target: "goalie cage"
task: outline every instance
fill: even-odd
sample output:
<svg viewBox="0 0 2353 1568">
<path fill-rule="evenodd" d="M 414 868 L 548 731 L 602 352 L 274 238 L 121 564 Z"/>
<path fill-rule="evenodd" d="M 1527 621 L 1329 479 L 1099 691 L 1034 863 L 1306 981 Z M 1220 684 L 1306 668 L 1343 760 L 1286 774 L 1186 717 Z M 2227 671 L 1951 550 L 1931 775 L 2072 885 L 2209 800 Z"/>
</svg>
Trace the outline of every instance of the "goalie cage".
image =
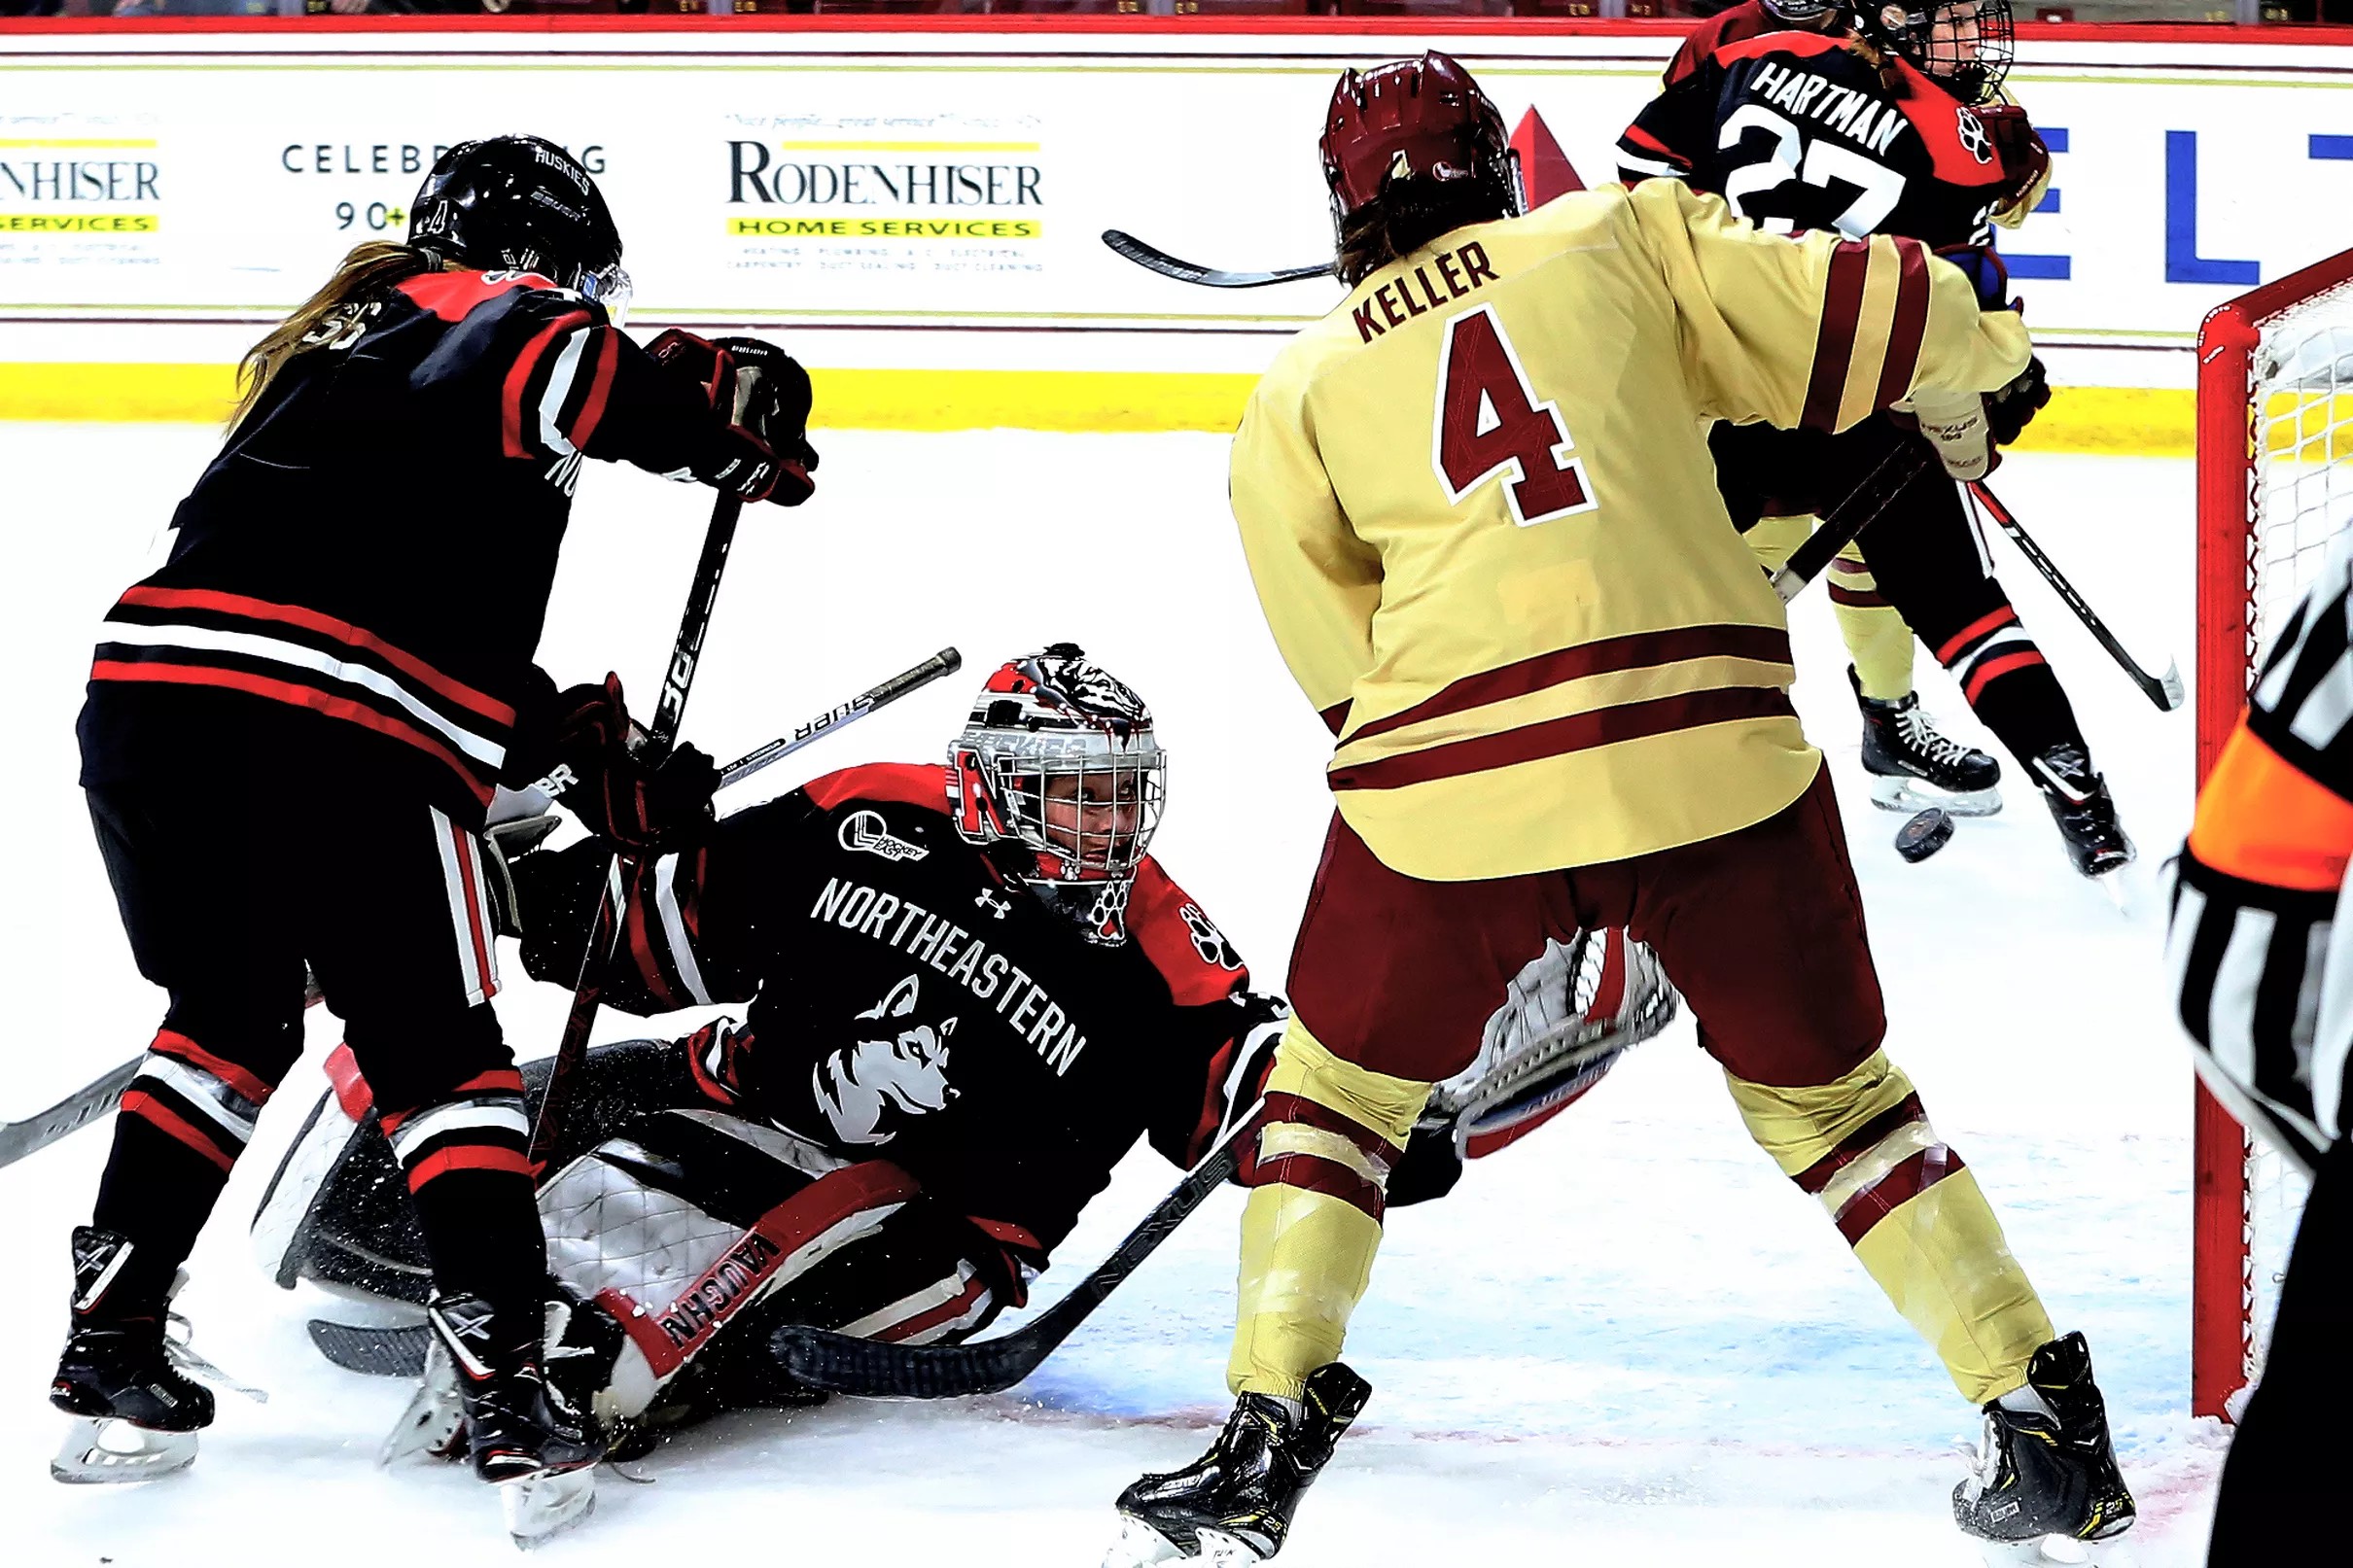
<svg viewBox="0 0 2353 1568">
<path fill-rule="evenodd" d="M 2211 311 L 2198 333 L 2196 401 L 2197 583 L 2195 770 L 2201 785 L 2243 709 L 2261 649 L 2315 574 L 2330 539 L 2353 518 L 2353 250 L 2254 290 Z M 2280 1280 L 2307 1188 L 2300 1173 L 2248 1133 L 2201 1085 L 2195 1089 L 2192 1365 L 2193 1413 L 2233 1418 L 2263 1363 Z"/>
</svg>

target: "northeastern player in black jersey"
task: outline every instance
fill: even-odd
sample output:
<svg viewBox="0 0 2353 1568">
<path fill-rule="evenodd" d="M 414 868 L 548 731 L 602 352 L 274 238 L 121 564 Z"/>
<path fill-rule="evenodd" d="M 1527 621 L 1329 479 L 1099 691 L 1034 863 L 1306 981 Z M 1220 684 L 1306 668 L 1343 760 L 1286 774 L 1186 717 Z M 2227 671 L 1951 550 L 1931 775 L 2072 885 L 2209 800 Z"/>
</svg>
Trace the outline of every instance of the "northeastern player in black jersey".
<svg viewBox="0 0 2353 1568">
<path fill-rule="evenodd" d="M 245 360 L 246 395 L 224 446 L 174 515 L 160 563 L 107 612 L 80 723 L 83 775 L 97 836 L 140 972 L 169 992 L 169 1011 L 123 1102 L 91 1223 L 75 1231 L 72 1327 L 51 1398 L 80 1419 L 55 1468 L 65 1481 L 140 1479 L 189 1462 L 213 1402 L 163 1330 L 175 1280 L 263 1106 L 301 1050 L 306 963 L 368 1077 L 422 1222 L 440 1323 L 462 1367 L 477 1472 L 490 1481 L 526 1480 L 593 1462 L 597 1450 L 545 1396 L 540 1375 L 544 1276 L 519 1080 L 489 1001 L 497 990 L 479 830 L 494 786 L 569 761 L 605 831 L 639 843 L 705 805 L 715 777 L 707 759 L 685 749 L 651 772 L 620 748 L 627 719 L 612 681 L 560 698 L 532 662 L 581 459 L 613 459 L 790 505 L 810 494 L 806 374 L 769 344 L 669 339 L 650 355 L 615 327 L 622 243 L 601 195 L 575 158 L 537 138 L 505 137 L 452 148 L 419 191 L 407 244 L 367 244 Z M 354 825 L 330 843 L 288 838 L 284 801 L 329 786 Z"/>
<path fill-rule="evenodd" d="M 1162 811 L 1165 764 L 1147 708 L 1132 690 L 1066 644 L 999 668 L 951 746 L 949 763 L 854 766 L 722 820 L 635 872 L 603 1000 L 637 1013 L 748 1001 L 745 1021 L 714 1023 L 685 1040 L 601 1047 L 541 1201 L 554 1277 L 573 1310 L 555 1372 L 609 1426 L 653 1427 L 716 1408 L 793 1397 L 765 1348 L 776 1324 L 804 1321 L 891 1342 L 941 1342 L 974 1332 L 1023 1296 L 1116 1165 L 1141 1138 L 1179 1167 L 1195 1164 L 1271 1061 L 1281 1001 L 1251 993 L 1243 960 L 1202 909 L 1146 852 Z M 351 1148 L 323 1189 L 283 1173 L 258 1223 L 278 1275 L 422 1303 L 421 1255 L 362 1086 L 347 1069 L 286 1166 L 317 1172 Z M 570 986 L 608 859 L 586 840 L 570 850 L 521 854 L 510 867 L 526 964 L 536 977 Z M 446 1395 L 420 1436 L 444 1438 L 458 1411 Z"/>
<path fill-rule="evenodd" d="M 1938 248 L 1984 244 L 1995 222 L 2022 217 L 2048 180 L 2048 155 L 2017 107 L 1996 100 L 2011 43 L 2006 0 L 1936 0 L 1874 11 L 1755 0 L 1716 23 L 1669 67 L 1668 87 L 1642 111 L 1618 144 L 1624 179 L 1669 176 L 1722 194 L 1737 210 L 1770 227 L 1900 234 Z M 1936 401 L 1872 420 L 1843 435 L 1719 424 L 1711 439 L 1729 510 L 1767 555 L 1783 556 L 1805 536 L 1806 518 L 1843 498 L 1895 447 L 1926 440 L 1940 462 L 1896 496 L 1860 544 L 1833 568 L 1831 590 L 1856 656 L 1855 687 L 1866 717 L 1864 763 L 1881 779 L 1875 799 L 1907 810 L 1925 797 L 1969 813 L 1999 809 L 1993 761 L 1936 733 L 1911 691 L 1911 633 L 1879 607 L 1892 606 L 1953 674 L 1967 700 L 2042 790 L 2078 870 L 2095 877 L 2126 863 L 2133 854 L 2063 689 L 1993 575 L 1984 543 L 1950 480 L 1982 477 L 1995 460 L 1987 437 L 2014 435 L 2015 403 L 2048 399 L 2039 366 L 1987 403 Z M 1783 31 L 1758 30 L 1796 9 L 1807 25 Z"/>
</svg>

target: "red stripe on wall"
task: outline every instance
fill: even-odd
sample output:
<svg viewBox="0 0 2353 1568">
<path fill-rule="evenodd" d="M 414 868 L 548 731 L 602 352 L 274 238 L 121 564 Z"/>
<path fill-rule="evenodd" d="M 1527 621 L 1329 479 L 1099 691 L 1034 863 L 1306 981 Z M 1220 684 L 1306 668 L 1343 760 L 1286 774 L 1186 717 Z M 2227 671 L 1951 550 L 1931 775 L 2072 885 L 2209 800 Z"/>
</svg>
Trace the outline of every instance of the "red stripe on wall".
<svg viewBox="0 0 2353 1568">
<path fill-rule="evenodd" d="M 1786 694 L 1777 688 L 1721 688 L 1611 707 L 1335 770 L 1327 778 L 1333 790 L 1392 788 L 1533 761 L 1668 732 L 1750 719 L 1795 716 Z"/>
<path fill-rule="evenodd" d="M 1727 657 L 1788 665 L 1793 660 L 1786 631 L 1778 627 L 1723 623 L 1631 634 L 1557 649 L 1455 680 L 1432 696 L 1405 710 L 1367 722 L 1349 738 L 1357 741 L 1422 721 L 1527 695 L 1584 677 L 1660 667 L 1705 657 Z"/>
</svg>

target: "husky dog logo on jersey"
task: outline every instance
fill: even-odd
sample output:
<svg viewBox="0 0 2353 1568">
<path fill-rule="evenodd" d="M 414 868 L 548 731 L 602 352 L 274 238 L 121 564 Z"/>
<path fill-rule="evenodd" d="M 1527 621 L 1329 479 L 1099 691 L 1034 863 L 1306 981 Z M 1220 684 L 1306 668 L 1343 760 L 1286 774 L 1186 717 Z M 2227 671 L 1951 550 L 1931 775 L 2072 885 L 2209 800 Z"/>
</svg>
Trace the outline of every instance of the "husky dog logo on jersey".
<svg viewBox="0 0 2353 1568">
<path fill-rule="evenodd" d="M 920 997 L 919 978 L 912 973 L 897 983 L 877 1006 L 857 1015 L 858 1019 L 879 1021 L 891 1034 L 862 1040 L 827 1057 L 813 1069 L 813 1087 L 818 1103 L 844 1142 L 878 1145 L 890 1142 L 897 1132 L 881 1125 L 892 1109 L 909 1118 L 943 1109 L 958 1092 L 947 1082 L 948 1041 L 958 1023 L 952 1016 L 934 1026 L 912 1019 Z"/>
</svg>

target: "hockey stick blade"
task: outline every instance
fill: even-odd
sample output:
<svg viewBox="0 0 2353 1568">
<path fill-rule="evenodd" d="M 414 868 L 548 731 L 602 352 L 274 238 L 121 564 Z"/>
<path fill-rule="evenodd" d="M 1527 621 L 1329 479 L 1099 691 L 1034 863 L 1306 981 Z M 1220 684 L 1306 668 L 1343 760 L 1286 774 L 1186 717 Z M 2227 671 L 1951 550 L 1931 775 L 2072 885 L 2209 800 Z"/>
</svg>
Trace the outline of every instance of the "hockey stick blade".
<svg viewBox="0 0 2353 1568">
<path fill-rule="evenodd" d="M 862 693 L 800 725 L 791 735 L 775 739 L 724 767 L 720 775 L 720 788 L 732 785 L 830 733 L 963 667 L 960 650 L 951 645 Z"/>
<path fill-rule="evenodd" d="M 1058 1302 L 1023 1328 L 1001 1338 L 962 1345 L 917 1346 L 869 1341 L 800 1325 L 781 1327 L 770 1339 L 771 1352 L 792 1377 L 812 1387 L 860 1396 L 933 1399 L 1001 1392 L 1026 1378 L 1236 1169 L 1247 1138 L 1256 1136 L 1258 1112 L 1255 1106 L 1227 1137 L 1148 1213 L 1109 1256 Z"/>
<path fill-rule="evenodd" d="M 73 1132 L 114 1107 L 124 1089 L 136 1075 L 145 1062 L 144 1054 L 115 1067 L 99 1079 L 44 1111 L 20 1121 L 0 1124 L 0 1167 L 12 1164 Z"/>
<path fill-rule="evenodd" d="M 1106 229 L 1101 236 L 1103 243 L 1126 261 L 1177 281 L 1212 288 L 1247 289 L 1333 276 L 1332 262 L 1265 271 L 1231 271 L 1207 267 L 1179 260 L 1118 229 Z"/>
<path fill-rule="evenodd" d="M 2162 676 L 2153 676 L 2136 661 L 2002 502 L 1980 480 L 1967 484 L 1967 493 L 1996 523 L 2129 679 L 2161 712 L 2178 711 L 2186 701 L 2186 689 L 2176 661 L 2170 659 Z"/>
<path fill-rule="evenodd" d="M 310 1319 L 307 1324 L 308 1336 L 321 1354 L 335 1367 L 363 1375 L 395 1377 L 418 1377 L 424 1373 L 432 1331 L 427 1324 L 377 1326 L 346 1324 L 325 1319 Z"/>
</svg>

